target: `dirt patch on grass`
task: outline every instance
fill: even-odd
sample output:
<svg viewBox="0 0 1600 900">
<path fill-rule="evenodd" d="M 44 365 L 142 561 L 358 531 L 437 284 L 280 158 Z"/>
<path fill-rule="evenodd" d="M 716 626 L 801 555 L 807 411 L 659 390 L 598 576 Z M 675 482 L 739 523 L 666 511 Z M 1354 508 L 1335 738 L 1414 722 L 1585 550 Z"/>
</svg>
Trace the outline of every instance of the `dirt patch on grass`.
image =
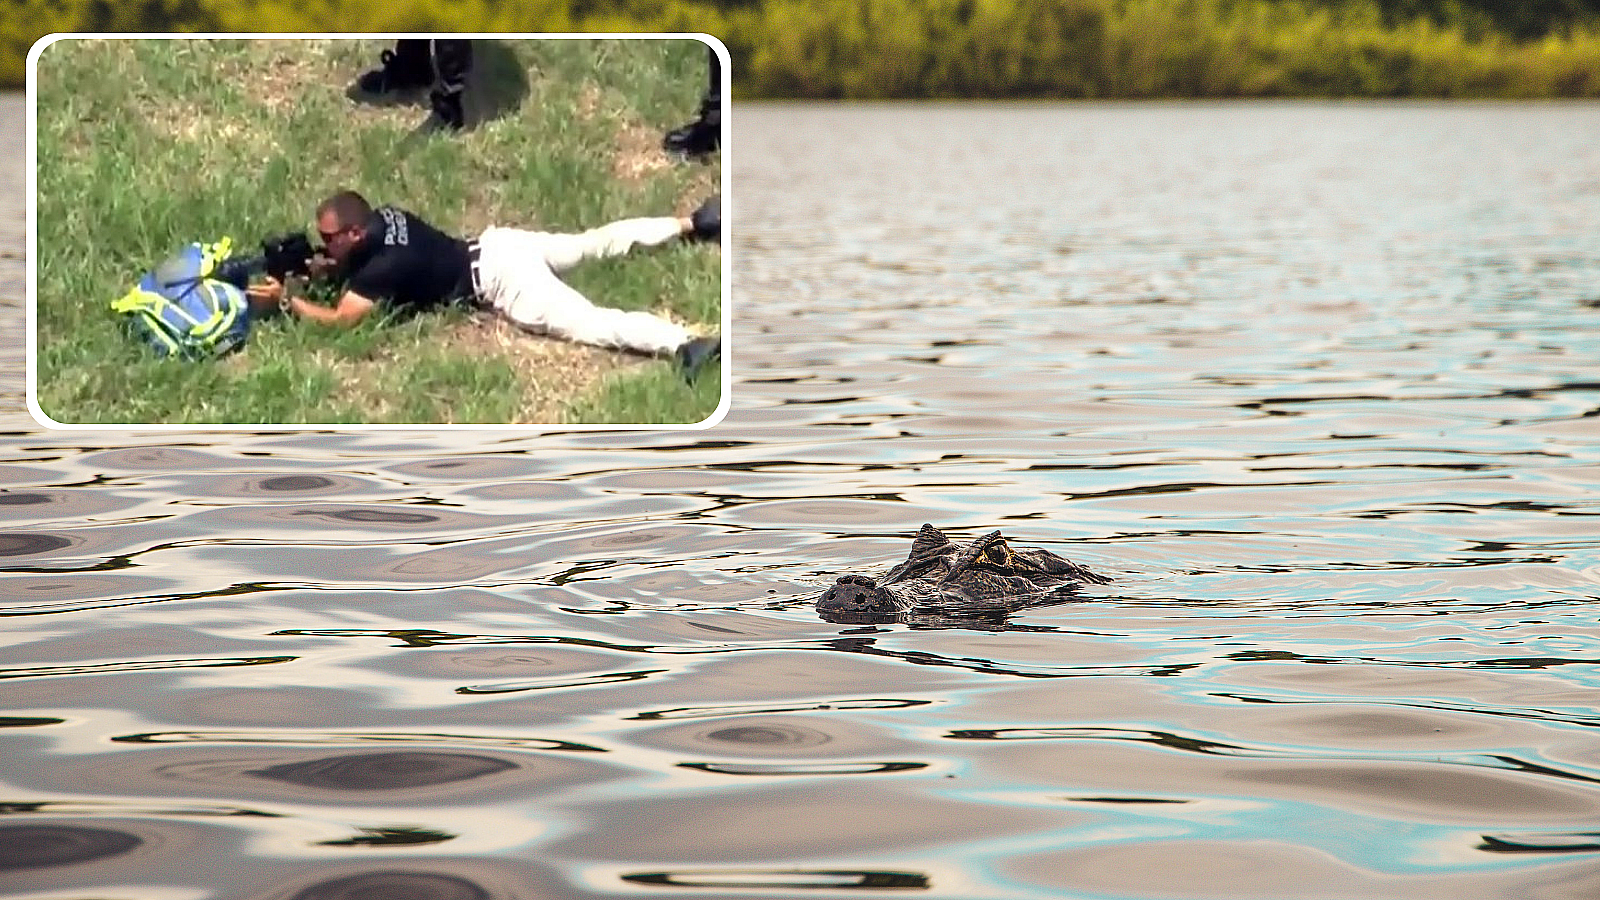
<svg viewBox="0 0 1600 900">
<path fill-rule="evenodd" d="M 175 110 L 173 115 L 164 116 L 159 120 L 171 123 L 167 130 L 170 136 L 189 142 L 203 144 L 209 147 L 232 147 L 246 146 L 250 137 L 243 122 L 225 119 L 210 119 L 177 115 Z"/>
<path fill-rule="evenodd" d="M 568 405 L 595 390 L 608 374 L 659 363 L 628 352 L 609 351 L 528 333 L 493 315 L 481 314 L 456 322 L 437 322 L 437 341 L 428 353 L 465 359 L 504 360 L 520 383 L 520 403 L 512 421 L 474 424 L 565 424 Z M 395 369 L 413 364 L 414 346 L 399 341 L 379 347 L 359 359 L 325 351 L 310 351 L 310 367 L 329 374 L 337 385 L 332 394 L 340 404 L 359 409 L 368 423 L 398 423 Z M 218 361 L 239 377 L 262 363 L 245 352 Z"/>
<path fill-rule="evenodd" d="M 260 47 L 247 75 L 250 82 L 250 94 L 272 113 L 281 114 L 303 103 L 308 91 L 325 90 L 333 86 L 338 76 L 326 59 L 326 47 L 302 42 L 267 41 Z M 337 89 L 343 90 L 344 84 L 337 84 Z"/>
<path fill-rule="evenodd" d="M 614 177 L 627 181 L 640 181 L 660 171 L 671 168 L 676 164 L 661 148 L 662 133 L 638 124 L 621 127 L 616 138 L 612 159 L 612 172 Z"/>
<path fill-rule="evenodd" d="M 211 63 L 219 81 L 231 83 L 248 106 L 210 109 L 197 115 L 191 97 L 165 96 L 150 98 L 148 120 L 154 128 L 174 138 L 206 146 L 208 150 L 223 146 L 230 158 L 255 151 L 265 152 L 263 145 L 273 142 L 273 122 L 285 118 L 319 92 L 341 93 L 345 86 L 338 81 L 341 75 L 326 58 L 328 41 L 298 40 L 242 40 L 224 45 L 237 45 L 238 53 L 217 53 Z"/>
<path fill-rule="evenodd" d="M 599 87 L 592 81 L 586 81 L 579 88 L 575 103 L 577 115 L 584 120 L 592 119 L 601 108 L 603 95 Z"/>
<path fill-rule="evenodd" d="M 378 360 L 353 359 L 319 351 L 312 358 L 333 377 L 338 386 L 334 393 L 339 400 L 361 410 L 370 423 L 391 422 L 396 415 L 397 405 L 394 395 L 394 380 L 389 370 L 396 355 L 391 351 L 381 353 Z"/>
<path fill-rule="evenodd" d="M 528 333 L 496 317 L 484 314 L 467 321 L 453 324 L 440 333 L 441 346 L 462 354 L 477 357 L 499 357 L 509 362 L 524 389 L 515 424 L 564 424 L 568 403 L 595 389 L 603 378 L 613 372 L 652 364 L 652 360 L 633 354 L 611 351 Z"/>
<path fill-rule="evenodd" d="M 492 315 L 482 314 L 460 321 L 438 322 L 437 342 L 428 352 L 467 359 L 506 361 L 520 385 L 520 404 L 511 421 L 491 424 L 565 425 L 569 404 L 597 389 L 600 381 L 612 373 L 659 363 L 638 355 L 587 346 L 525 332 Z M 367 423 L 397 423 L 398 410 L 395 368 L 413 363 L 407 356 L 415 350 L 402 342 L 374 348 L 370 356 L 354 358 L 323 350 L 311 351 L 309 367 L 328 373 L 337 385 L 333 393 L 340 404 L 361 410 Z M 242 352 L 218 361 L 238 377 L 262 362 Z"/>
</svg>

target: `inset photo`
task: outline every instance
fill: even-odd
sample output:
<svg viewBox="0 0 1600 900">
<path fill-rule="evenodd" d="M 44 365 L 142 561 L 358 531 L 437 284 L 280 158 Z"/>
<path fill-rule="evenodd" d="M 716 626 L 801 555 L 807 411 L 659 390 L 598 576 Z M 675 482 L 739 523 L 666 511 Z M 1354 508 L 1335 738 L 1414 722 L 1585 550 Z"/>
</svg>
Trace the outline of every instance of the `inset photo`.
<svg viewBox="0 0 1600 900">
<path fill-rule="evenodd" d="M 724 252 L 727 50 L 708 35 L 64 35 L 43 38 L 29 54 L 29 205 L 28 404 L 41 425 L 58 428 L 549 427 L 562 429 L 709 428 L 730 406 L 728 259 Z"/>
</svg>

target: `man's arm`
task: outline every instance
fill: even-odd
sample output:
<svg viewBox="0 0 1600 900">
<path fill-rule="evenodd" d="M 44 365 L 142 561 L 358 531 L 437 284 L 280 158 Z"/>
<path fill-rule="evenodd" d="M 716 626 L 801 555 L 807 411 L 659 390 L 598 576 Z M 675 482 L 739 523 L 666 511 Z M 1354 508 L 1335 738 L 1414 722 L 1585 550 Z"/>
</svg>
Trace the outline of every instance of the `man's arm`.
<svg viewBox="0 0 1600 900">
<path fill-rule="evenodd" d="M 374 301 L 354 291 L 345 290 L 334 307 L 329 307 L 307 301 L 300 297 L 290 296 L 283 304 L 287 311 L 297 316 L 324 324 L 345 327 L 353 325 L 370 313 L 377 305 Z M 284 296 L 284 285 L 269 276 L 263 283 L 250 286 L 247 293 L 254 309 L 266 309 L 278 304 Z"/>
<path fill-rule="evenodd" d="M 377 305 L 374 301 L 353 291 L 347 290 L 340 296 L 335 306 L 328 307 L 291 296 L 288 301 L 289 310 L 297 316 L 324 324 L 345 327 L 353 326 L 371 312 Z"/>
</svg>

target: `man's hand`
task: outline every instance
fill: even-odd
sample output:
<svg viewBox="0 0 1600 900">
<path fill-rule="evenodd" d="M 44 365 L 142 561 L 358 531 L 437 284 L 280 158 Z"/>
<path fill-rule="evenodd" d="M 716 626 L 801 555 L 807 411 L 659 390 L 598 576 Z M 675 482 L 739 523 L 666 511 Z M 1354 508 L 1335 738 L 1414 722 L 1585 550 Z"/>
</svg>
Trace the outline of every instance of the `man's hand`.
<svg viewBox="0 0 1600 900">
<path fill-rule="evenodd" d="M 331 257 L 321 253 L 315 253 L 307 262 L 307 268 L 312 278 L 321 278 L 332 274 L 338 270 L 339 263 Z"/>
<path fill-rule="evenodd" d="M 265 280 L 257 284 L 250 285 L 247 289 L 247 296 L 253 301 L 269 302 L 275 305 L 282 299 L 284 288 L 282 283 L 271 276 L 266 276 Z"/>
<path fill-rule="evenodd" d="M 283 283 L 268 275 L 262 283 L 249 285 L 246 290 L 247 301 L 253 315 L 259 316 L 282 310 L 285 306 L 284 301 L 285 291 Z"/>
</svg>

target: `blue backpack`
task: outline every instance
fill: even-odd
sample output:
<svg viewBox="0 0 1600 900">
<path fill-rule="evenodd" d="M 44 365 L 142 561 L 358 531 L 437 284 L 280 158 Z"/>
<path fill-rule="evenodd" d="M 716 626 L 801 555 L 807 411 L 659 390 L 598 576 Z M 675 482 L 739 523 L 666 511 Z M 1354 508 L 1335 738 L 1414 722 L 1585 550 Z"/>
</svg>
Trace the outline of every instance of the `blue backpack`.
<svg viewBox="0 0 1600 900">
<path fill-rule="evenodd" d="M 248 337 L 250 322 L 248 303 L 242 285 L 212 277 L 220 263 L 232 254 L 232 239 L 225 237 L 211 244 L 191 243 L 143 276 L 134 288 L 110 305 L 114 312 L 124 315 L 133 334 L 148 343 L 160 356 L 193 360 L 220 356 L 242 346 Z"/>
</svg>

